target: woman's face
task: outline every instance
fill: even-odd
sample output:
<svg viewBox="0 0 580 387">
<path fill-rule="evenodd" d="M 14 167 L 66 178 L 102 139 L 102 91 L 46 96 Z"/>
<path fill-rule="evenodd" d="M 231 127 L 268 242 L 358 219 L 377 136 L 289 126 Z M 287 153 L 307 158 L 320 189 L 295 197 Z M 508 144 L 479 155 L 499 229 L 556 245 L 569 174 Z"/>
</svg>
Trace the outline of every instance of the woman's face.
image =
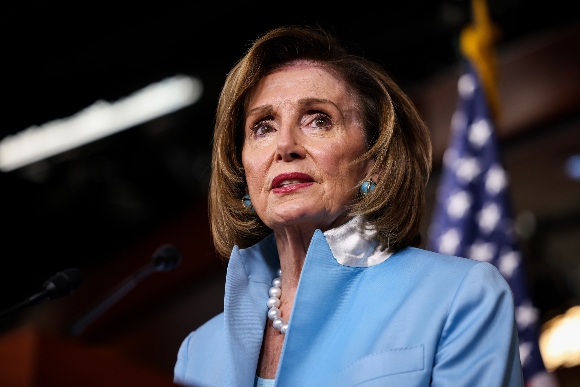
<svg viewBox="0 0 580 387">
<path fill-rule="evenodd" d="M 315 227 L 324 231 L 344 223 L 347 206 L 357 195 L 359 181 L 366 177 L 372 162 L 368 161 L 352 163 L 367 150 L 365 137 L 354 97 L 345 83 L 330 72 L 312 62 L 300 61 L 279 69 L 263 78 L 252 92 L 245 114 L 242 160 L 245 169 L 248 191 L 257 214 L 266 225 L 274 230 L 291 226 Z"/>
</svg>

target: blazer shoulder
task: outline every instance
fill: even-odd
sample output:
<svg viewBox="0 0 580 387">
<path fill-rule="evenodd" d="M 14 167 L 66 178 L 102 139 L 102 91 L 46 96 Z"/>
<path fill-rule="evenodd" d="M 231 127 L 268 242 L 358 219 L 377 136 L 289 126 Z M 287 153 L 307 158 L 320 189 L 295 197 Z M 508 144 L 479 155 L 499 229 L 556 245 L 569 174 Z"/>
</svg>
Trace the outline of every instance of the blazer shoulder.
<svg viewBox="0 0 580 387">
<path fill-rule="evenodd" d="M 399 251 L 397 254 L 404 258 L 419 262 L 424 265 L 431 265 L 443 267 L 454 267 L 459 269 L 468 270 L 473 266 L 481 264 L 494 266 L 488 263 L 468 258 L 443 254 L 415 247 L 408 247 Z"/>
<path fill-rule="evenodd" d="M 221 347 L 225 346 L 224 327 L 224 314 L 222 312 L 209 320 L 193 331 L 188 334 L 186 338 L 182 342 L 179 351 L 179 357 L 188 362 L 202 354 L 207 357 L 208 353 L 218 352 Z"/>
<path fill-rule="evenodd" d="M 191 338 L 196 337 L 196 340 L 208 340 L 213 343 L 217 339 L 224 334 L 224 313 L 222 312 L 204 323 L 195 330 L 190 334 Z"/>
<path fill-rule="evenodd" d="M 397 253 L 401 262 L 405 262 L 416 270 L 432 273 L 447 274 L 449 281 L 453 276 L 460 280 L 467 276 L 471 277 L 471 279 L 480 278 L 493 278 L 495 282 L 506 282 L 502 275 L 497 267 L 490 263 L 462 257 L 448 255 L 413 247 L 408 247 Z"/>
<path fill-rule="evenodd" d="M 182 342 L 179 349 L 176 363 L 174 367 L 174 381 L 177 384 L 190 385 L 199 385 L 200 380 L 209 380 L 215 376 L 208 372 L 212 365 L 220 364 L 225 352 L 224 315 L 222 312 L 206 322 L 195 330 L 189 333 Z"/>
</svg>

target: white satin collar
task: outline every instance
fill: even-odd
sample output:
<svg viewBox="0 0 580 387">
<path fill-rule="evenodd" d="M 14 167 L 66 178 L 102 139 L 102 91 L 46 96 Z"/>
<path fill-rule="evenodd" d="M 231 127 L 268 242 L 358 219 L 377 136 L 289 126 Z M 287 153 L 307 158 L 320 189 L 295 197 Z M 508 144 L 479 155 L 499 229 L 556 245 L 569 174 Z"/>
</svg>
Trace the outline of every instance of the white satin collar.
<svg viewBox="0 0 580 387">
<path fill-rule="evenodd" d="M 328 230 L 324 233 L 329 246 L 334 256 L 338 263 L 345 266 L 358 267 L 368 267 L 376 265 L 384 261 L 393 254 L 386 249 L 381 249 L 379 242 L 375 237 L 376 230 L 365 224 L 364 220 L 362 216 L 355 216 L 344 224 L 336 228 Z"/>
</svg>

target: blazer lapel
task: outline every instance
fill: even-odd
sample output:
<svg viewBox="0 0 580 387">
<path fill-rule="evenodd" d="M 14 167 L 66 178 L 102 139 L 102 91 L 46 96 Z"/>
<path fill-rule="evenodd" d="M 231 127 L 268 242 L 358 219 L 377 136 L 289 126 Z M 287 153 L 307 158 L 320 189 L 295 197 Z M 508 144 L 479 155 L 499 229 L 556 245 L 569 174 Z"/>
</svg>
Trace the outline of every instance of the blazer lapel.
<svg viewBox="0 0 580 387">
<path fill-rule="evenodd" d="M 328 329 L 334 329 L 336 325 L 336 316 L 341 313 L 341 306 L 344 294 L 350 292 L 349 287 L 366 268 L 345 266 L 338 264 L 330 249 L 325 237 L 321 231 L 317 230 L 312 239 L 302 272 L 294 303 L 277 374 L 277 387 L 303 385 L 306 374 L 309 381 L 317 381 L 312 385 L 327 384 L 328 380 L 316 380 L 329 373 L 320 361 L 321 354 L 327 357 L 326 361 L 340 355 L 336 353 L 327 353 L 320 347 L 322 338 L 328 338 Z M 335 284 L 342 284 L 345 288 L 337 288 Z"/>
<path fill-rule="evenodd" d="M 253 386 L 259 356 L 267 317 L 267 307 L 268 291 L 279 264 L 278 255 L 273 234 L 261 242 L 247 249 L 240 250 L 235 246 L 229 261 L 226 277 L 226 284 L 224 300 L 224 313 L 226 336 L 226 380 L 228 386 Z"/>
</svg>

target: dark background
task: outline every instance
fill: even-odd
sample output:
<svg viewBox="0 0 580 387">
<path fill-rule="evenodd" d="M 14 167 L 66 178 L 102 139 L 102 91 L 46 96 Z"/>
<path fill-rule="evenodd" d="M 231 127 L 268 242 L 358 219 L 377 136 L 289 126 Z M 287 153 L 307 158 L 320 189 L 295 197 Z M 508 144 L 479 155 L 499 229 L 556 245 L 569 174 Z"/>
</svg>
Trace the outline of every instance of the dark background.
<svg viewBox="0 0 580 387">
<path fill-rule="evenodd" d="M 383 64 L 416 103 L 431 129 L 434 148 L 433 176 L 429 183 L 428 216 L 432 207 L 442 155 L 447 139 L 460 60 L 457 44 L 460 29 L 470 20 L 470 4 L 462 0 L 374 3 L 229 1 L 156 3 L 24 1 L 5 6 L 0 16 L 3 102 L 0 139 L 32 126 L 71 116 L 98 100 L 113 102 L 157 81 L 179 74 L 196 76 L 203 82 L 203 96 L 194 105 L 114 135 L 11 172 L 0 173 L 0 253 L 0 310 L 6 309 L 38 290 L 44 281 L 58 271 L 74 266 L 83 272 L 84 284 L 70 297 L 39 305 L 0 321 L 2 332 L 8 333 L 28 324 L 67 338 L 70 326 L 124 279 L 148 263 L 154 250 L 163 243 L 173 243 L 183 252 L 182 266 L 169 273 L 153 273 L 76 339 L 86 345 L 106 348 L 131 361 L 170 377 L 180 341 L 191 330 L 221 310 L 225 265 L 213 251 L 207 223 L 207 186 L 210 173 L 211 134 L 219 91 L 230 68 L 258 35 L 277 25 L 306 24 L 325 26 L 359 53 Z M 580 153 L 579 15 L 569 1 L 553 1 L 489 0 L 491 16 L 501 32 L 497 45 L 500 65 L 500 93 L 503 113 L 498 128 L 528 272 L 530 290 L 543 322 L 577 304 L 580 291 L 580 182 L 567 178 L 564 165 L 569 156 Z"/>
</svg>

